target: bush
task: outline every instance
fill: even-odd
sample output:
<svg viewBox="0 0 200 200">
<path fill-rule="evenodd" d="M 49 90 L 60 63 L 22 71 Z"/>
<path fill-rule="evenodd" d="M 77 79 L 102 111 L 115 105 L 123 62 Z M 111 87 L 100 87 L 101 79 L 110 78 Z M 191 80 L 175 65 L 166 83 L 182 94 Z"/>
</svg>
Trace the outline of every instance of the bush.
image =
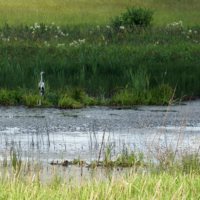
<svg viewBox="0 0 200 200">
<path fill-rule="evenodd" d="M 115 16 L 115 17 L 110 19 L 110 23 L 113 28 L 119 29 L 119 27 L 123 25 L 123 21 L 122 20 L 119 16 Z"/>
<path fill-rule="evenodd" d="M 127 7 L 127 12 L 123 13 L 122 16 L 123 25 L 127 25 L 132 26 L 136 25 L 137 26 L 150 26 L 153 20 L 153 15 L 155 11 L 149 9 L 145 9 L 140 7 L 139 8 L 135 8 L 133 5 L 131 8 Z"/>
<path fill-rule="evenodd" d="M 113 19 L 112 17 L 111 20 L 111 24 L 113 27 L 114 28 L 118 28 L 123 25 L 124 26 L 131 26 L 129 27 L 138 26 L 148 26 L 152 25 L 154 10 L 146 9 L 141 7 L 137 8 L 136 9 L 133 5 L 131 8 L 127 7 L 127 12 L 121 14 L 121 17 L 117 16 Z"/>
</svg>

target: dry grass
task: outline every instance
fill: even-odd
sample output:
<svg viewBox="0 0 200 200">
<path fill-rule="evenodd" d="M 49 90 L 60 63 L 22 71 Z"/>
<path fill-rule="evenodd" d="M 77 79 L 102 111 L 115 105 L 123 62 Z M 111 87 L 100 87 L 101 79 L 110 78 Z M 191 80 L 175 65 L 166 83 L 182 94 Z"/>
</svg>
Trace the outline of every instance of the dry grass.
<svg viewBox="0 0 200 200">
<path fill-rule="evenodd" d="M 199 23 L 200 15 L 200 2 L 197 0 L 180 0 L 176 3 L 172 0 L 134 0 L 136 1 L 128 0 L 102 0 L 104 1 L 96 0 L 52 0 L 42 0 L 44 1 L 36 0 L 11 0 L 3 1 L 5 0 L 0 0 L 0 10 L 1 14 L 0 19 L 0 24 L 2 25 L 6 22 L 10 24 L 19 24 L 23 23 L 32 24 L 36 22 L 40 22 L 49 23 L 56 22 L 57 25 L 76 24 L 84 23 L 89 24 L 109 24 L 109 18 L 118 15 L 126 10 L 127 4 L 132 5 L 155 9 L 156 10 L 155 17 L 155 24 L 160 25 L 171 23 L 175 21 L 183 21 L 185 25 L 194 25 Z"/>
</svg>

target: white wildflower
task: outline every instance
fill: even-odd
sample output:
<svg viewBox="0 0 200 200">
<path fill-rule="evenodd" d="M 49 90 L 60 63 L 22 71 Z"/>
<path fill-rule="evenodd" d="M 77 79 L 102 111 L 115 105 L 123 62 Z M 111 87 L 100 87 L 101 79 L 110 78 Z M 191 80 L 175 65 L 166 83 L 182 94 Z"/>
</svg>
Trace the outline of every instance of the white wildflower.
<svg viewBox="0 0 200 200">
<path fill-rule="evenodd" d="M 189 30 L 188 33 L 192 33 L 192 30 Z"/>
<path fill-rule="evenodd" d="M 55 22 L 52 22 L 53 27 L 55 24 Z"/>
<path fill-rule="evenodd" d="M 182 28 L 183 24 L 182 26 L 183 22 L 181 21 L 179 21 L 179 23 L 181 26 Z"/>
<path fill-rule="evenodd" d="M 110 29 L 110 26 L 108 25 L 105 27 L 108 29 Z"/>
<path fill-rule="evenodd" d="M 124 30 L 126 28 L 123 26 L 118 27 L 122 30 Z"/>
<path fill-rule="evenodd" d="M 30 29 L 33 29 L 33 26 L 31 26 Z"/>
<path fill-rule="evenodd" d="M 197 31 L 194 31 L 195 34 L 197 34 Z"/>
<path fill-rule="evenodd" d="M 59 37 L 57 36 L 56 34 L 55 38 Z"/>
<path fill-rule="evenodd" d="M 58 29 L 60 29 L 59 25 L 57 28 Z"/>
<path fill-rule="evenodd" d="M 189 36 L 186 37 L 189 38 Z"/>
<path fill-rule="evenodd" d="M 31 33 L 34 34 L 34 31 Z"/>
<path fill-rule="evenodd" d="M 105 40 L 105 38 L 106 37 L 102 36 L 102 40 Z"/>
<path fill-rule="evenodd" d="M 57 48 L 63 46 L 65 46 L 64 42 L 63 44 L 59 44 L 56 46 Z"/>
<path fill-rule="evenodd" d="M 49 47 L 50 45 L 50 43 L 49 45 L 47 41 L 45 41 L 44 44 L 45 46 Z"/>
<path fill-rule="evenodd" d="M 35 29 L 39 28 L 41 27 L 37 24 L 39 23 L 35 23 Z"/>
</svg>

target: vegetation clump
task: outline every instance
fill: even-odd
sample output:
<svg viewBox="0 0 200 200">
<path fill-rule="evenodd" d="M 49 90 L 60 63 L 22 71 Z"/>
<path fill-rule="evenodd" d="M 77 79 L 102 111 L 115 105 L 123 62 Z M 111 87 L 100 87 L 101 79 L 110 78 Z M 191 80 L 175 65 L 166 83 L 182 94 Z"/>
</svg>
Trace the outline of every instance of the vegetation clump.
<svg viewBox="0 0 200 200">
<path fill-rule="evenodd" d="M 152 25 L 153 17 L 153 15 L 155 11 L 150 9 L 146 9 L 141 7 L 136 8 L 135 6 L 130 6 L 132 7 L 127 6 L 127 11 L 121 14 L 121 17 L 117 16 L 113 19 L 112 17 L 111 20 L 111 25 L 115 28 L 119 29 L 123 29 L 125 28 L 121 26 L 123 26 L 127 27 L 127 26 L 132 28 L 137 26 L 141 26 L 146 27 Z"/>
</svg>

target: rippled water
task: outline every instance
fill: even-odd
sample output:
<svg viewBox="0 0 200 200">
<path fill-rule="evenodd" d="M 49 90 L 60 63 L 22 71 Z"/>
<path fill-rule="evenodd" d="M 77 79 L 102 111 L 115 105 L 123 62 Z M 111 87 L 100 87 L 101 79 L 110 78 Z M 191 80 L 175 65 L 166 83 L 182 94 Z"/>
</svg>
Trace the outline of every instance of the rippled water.
<svg viewBox="0 0 200 200">
<path fill-rule="evenodd" d="M 54 160 L 72 160 L 79 157 L 89 162 L 97 158 L 99 154 L 103 136 L 105 129 L 105 137 L 103 143 L 105 148 L 112 147 L 112 158 L 114 159 L 117 155 L 121 154 L 123 149 L 127 149 L 129 151 L 142 152 L 146 155 L 149 154 L 154 155 L 165 151 L 169 148 L 175 150 L 191 152 L 195 151 L 199 149 L 200 131 L 200 101 L 195 101 L 185 105 L 168 107 L 166 106 L 150 106 L 124 107 L 89 107 L 78 110 L 62 110 L 51 108 L 37 108 L 31 109 L 24 106 L 14 107 L 0 107 L 0 154 L 2 158 L 5 154 L 5 151 L 10 152 L 13 148 L 21 154 L 23 158 L 34 158 L 36 155 L 39 160 L 47 162 Z M 101 157 L 101 159 L 104 155 L 104 150 Z"/>
</svg>

